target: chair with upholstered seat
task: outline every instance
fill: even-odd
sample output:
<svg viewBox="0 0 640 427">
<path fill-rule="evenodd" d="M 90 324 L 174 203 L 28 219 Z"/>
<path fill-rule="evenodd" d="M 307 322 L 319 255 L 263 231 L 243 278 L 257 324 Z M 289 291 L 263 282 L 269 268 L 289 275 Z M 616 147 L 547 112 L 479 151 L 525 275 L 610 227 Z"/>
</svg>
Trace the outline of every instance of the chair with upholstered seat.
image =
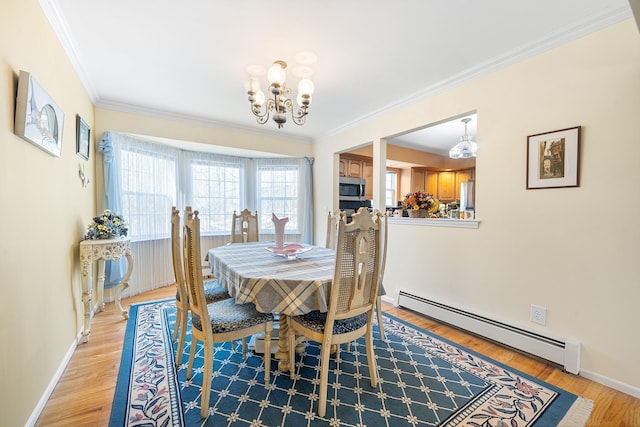
<svg viewBox="0 0 640 427">
<path fill-rule="evenodd" d="M 371 386 L 377 387 L 377 374 L 373 343 L 373 317 L 379 285 L 382 248 L 382 241 L 381 237 L 383 216 L 376 210 L 372 215 L 364 208 L 360 208 L 357 214 L 353 214 L 351 223 L 346 224 L 344 216 L 339 218 L 337 228 L 337 239 L 334 275 L 330 290 L 328 309 L 327 313 L 313 312 L 288 318 L 289 328 L 288 337 L 289 341 L 290 375 L 295 378 L 294 365 L 296 334 L 321 343 L 319 400 L 317 413 L 323 417 L 326 412 L 326 407 L 330 353 L 332 349 L 340 351 L 340 344 L 347 343 L 365 335 L 366 350 Z"/>
<path fill-rule="evenodd" d="M 384 331 L 382 317 L 382 311 L 381 307 L 382 303 L 381 297 L 382 287 L 382 277 L 384 273 L 384 267 L 386 260 L 386 248 L 387 232 L 386 221 L 383 223 L 384 227 L 384 231 L 381 236 L 383 240 L 382 249 L 380 274 L 381 276 L 380 283 L 379 294 L 376 300 L 376 310 L 379 328 L 380 338 L 384 341 Z M 336 249 L 337 241 L 337 228 L 338 222 L 341 216 L 346 216 L 344 211 L 337 210 L 333 212 L 329 211 L 327 218 L 327 227 L 325 248 Z M 349 349 L 349 343 L 347 343 L 347 349 Z"/>
<path fill-rule="evenodd" d="M 189 309 L 188 298 L 184 275 L 182 249 L 180 215 L 179 211 L 175 206 L 172 207 L 171 226 L 171 239 L 172 257 L 176 289 L 176 318 L 172 338 L 174 342 L 178 337 L 178 344 L 176 352 L 176 366 L 182 363 L 186 331 L 185 331 L 188 320 Z M 208 303 L 231 298 L 227 291 L 223 288 L 217 280 L 205 280 L 204 287 L 205 298 Z M 187 216 L 190 214 L 191 208 L 187 206 Z"/>
<path fill-rule="evenodd" d="M 337 238 L 337 227 L 338 221 L 340 217 L 345 215 L 344 211 L 337 210 L 333 212 L 331 211 L 328 212 L 327 221 L 327 225 L 326 240 L 325 247 L 336 250 Z"/>
<path fill-rule="evenodd" d="M 191 217 L 187 216 L 184 228 L 184 251 L 185 274 L 188 293 L 189 306 L 192 314 L 191 329 L 192 340 L 186 377 L 191 380 L 197 342 L 203 341 L 204 357 L 201 399 L 201 416 L 205 418 L 208 412 L 214 360 L 214 344 L 242 339 L 243 343 L 242 347 L 243 357 L 246 357 L 246 338 L 257 333 L 264 333 L 265 348 L 269 348 L 274 316 L 270 313 L 259 313 L 254 304 L 236 304 L 233 299 L 229 299 L 207 304 L 204 293 L 200 241 L 200 222 L 197 209 Z M 269 383 L 271 353 L 267 350 L 264 354 L 264 374 L 265 388 Z"/>
<path fill-rule="evenodd" d="M 248 209 L 244 209 L 239 215 L 234 211 L 232 220 L 231 243 L 259 242 L 258 212 L 252 214 Z"/>
</svg>

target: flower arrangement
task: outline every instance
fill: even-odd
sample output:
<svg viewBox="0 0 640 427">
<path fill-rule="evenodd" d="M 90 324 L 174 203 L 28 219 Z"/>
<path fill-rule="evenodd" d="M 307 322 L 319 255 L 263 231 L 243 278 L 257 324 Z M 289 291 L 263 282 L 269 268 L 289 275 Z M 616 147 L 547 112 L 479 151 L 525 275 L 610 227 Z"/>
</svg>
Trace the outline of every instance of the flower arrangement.
<svg viewBox="0 0 640 427">
<path fill-rule="evenodd" d="M 106 239 L 123 236 L 126 236 L 128 231 L 128 227 L 125 219 L 120 215 L 108 209 L 106 209 L 101 215 L 94 217 L 92 221 L 88 226 L 88 231 L 84 240 L 102 239 Z"/>
<path fill-rule="evenodd" d="M 407 210 L 418 210 L 423 209 L 429 211 L 435 203 L 435 199 L 433 195 L 425 193 L 421 191 L 417 191 L 412 193 L 408 193 L 403 201 L 403 208 Z"/>
</svg>

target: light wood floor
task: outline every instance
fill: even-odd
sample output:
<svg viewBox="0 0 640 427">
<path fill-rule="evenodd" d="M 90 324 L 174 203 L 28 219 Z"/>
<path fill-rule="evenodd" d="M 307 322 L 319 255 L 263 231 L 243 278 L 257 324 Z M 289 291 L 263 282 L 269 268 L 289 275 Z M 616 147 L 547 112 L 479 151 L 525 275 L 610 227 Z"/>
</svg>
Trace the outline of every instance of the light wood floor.
<svg viewBox="0 0 640 427">
<path fill-rule="evenodd" d="M 62 377 L 37 422 L 36 426 L 104 426 L 108 424 L 119 365 L 126 322 L 111 302 L 104 311 L 93 318 L 91 335 L 89 343 L 79 345 Z M 593 427 L 623 427 L 627 426 L 640 427 L 640 400 L 583 378 L 565 373 L 553 366 L 439 323 L 413 312 L 384 303 L 383 310 L 388 313 L 510 366 L 573 393 L 595 401 L 594 410 L 587 425 Z M 133 303 L 173 297 L 176 289 L 170 286 L 123 300 L 124 308 Z"/>
</svg>

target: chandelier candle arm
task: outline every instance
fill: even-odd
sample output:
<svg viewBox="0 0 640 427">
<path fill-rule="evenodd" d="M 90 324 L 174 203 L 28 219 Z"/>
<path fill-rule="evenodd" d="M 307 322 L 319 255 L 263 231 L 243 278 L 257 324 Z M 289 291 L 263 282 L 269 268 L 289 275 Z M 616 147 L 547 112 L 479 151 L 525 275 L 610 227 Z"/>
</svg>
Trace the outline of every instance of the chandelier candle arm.
<svg viewBox="0 0 640 427">
<path fill-rule="evenodd" d="M 287 120 L 286 114 L 289 113 L 294 123 L 301 125 L 305 123 L 314 90 L 314 85 L 310 78 L 306 77 L 302 78 L 298 84 L 298 93 L 296 100 L 299 107 L 296 113 L 294 113 L 294 105 L 292 100 L 286 96 L 291 94 L 291 89 L 285 84 L 286 74 L 285 70 L 287 66 L 286 62 L 278 60 L 268 69 L 267 78 L 270 84 L 269 90 L 274 97 L 266 99 L 264 92 L 260 88 L 260 82 L 257 76 L 251 74 L 245 84 L 245 88 L 248 94 L 248 99 L 251 105 L 251 110 L 259 124 L 266 124 L 272 112 L 273 119 L 281 129 Z"/>
</svg>

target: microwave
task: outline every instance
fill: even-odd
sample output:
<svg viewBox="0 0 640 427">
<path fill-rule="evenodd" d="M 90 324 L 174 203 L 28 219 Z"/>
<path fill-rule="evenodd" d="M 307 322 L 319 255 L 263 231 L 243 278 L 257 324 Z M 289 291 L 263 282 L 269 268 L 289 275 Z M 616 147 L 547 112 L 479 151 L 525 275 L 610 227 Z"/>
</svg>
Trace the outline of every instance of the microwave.
<svg viewBox="0 0 640 427">
<path fill-rule="evenodd" d="M 366 181 L 364 179 L 347 177 L 340 177 L 339 184 L 339 200 L 361 201 L 365 199 L 365 185 Z"/>
</svg>

